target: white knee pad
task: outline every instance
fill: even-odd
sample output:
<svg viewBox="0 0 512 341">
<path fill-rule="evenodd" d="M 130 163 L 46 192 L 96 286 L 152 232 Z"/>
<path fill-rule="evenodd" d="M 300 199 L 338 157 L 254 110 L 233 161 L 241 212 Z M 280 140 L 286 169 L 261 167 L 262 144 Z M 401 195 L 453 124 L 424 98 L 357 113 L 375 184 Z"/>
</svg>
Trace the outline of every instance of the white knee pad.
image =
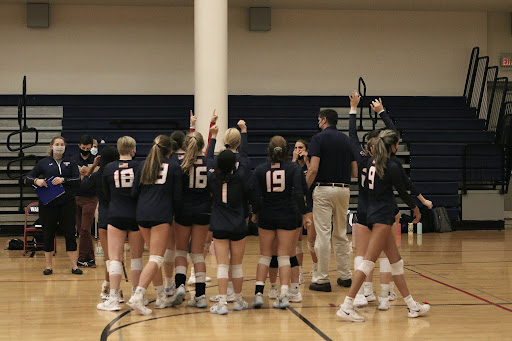
<svg viewBox="0 0 512 341">
<path fill-rule="evenodd" d="M 290 257 L 288 256 L 279 256 L 277 257 L 278 261 L 278 267 L 286 266 L 290 266 Z"/>
<path fill-rule="evenodd" d="M 361 265 L 362 262 L 364 258 L 363 256 L 356 256 L 354 259 L 354 270 L 358 270 Z"/>
<path fill-rule="evenodd" d="M 167 263 L 174 263 L 175 259 L 175 254 L 176 254 L 175 250 L 170 249 L 166 249 L 165 253 L 164 254 L 164 262 Z"/>
<path fill-rule="evenodd" d="M 363 272 L 367 277 L 373 269 L 375 265 L 375 263 L 369 260 L 363 260 L 361 263 L 361 264 L 358 269 L 359 270 Z"/>
<path fill-rule="evenodd" d="M 236 264 L 238 265 L 233 265 L 231 266 L 232 276 L 233 279 L 243 278 L 243 273 L 242 264 Z"/>
<path fill-rule="evenodd" d="M 314 246 L 315 248 L 315 242 L 309 242 L 308 240 L 307 244 L 308 244 L 309 251 L 314 253 L 315 251 Z"/>
<path fill-rule="evenodd" d="M 110 267 L 109 274 L 110 275 L 122 275 L 122 263 L 119 261 L 115 261 L 111 260 L 110 262 L 109 269 Z"/>
<path fill-rule="evenodd" d="M 225 264 L 218 264 L 217 267 L 217 278 L 220 279 L 228 279 L 229 277 L 229 265 Z"/>
<path fill-rule="evenodd" d="M 391 270 L 391 274 L 394 276 L 401 275 L 404 273 L 404 263 L 402 258 L 401 260 L 395 263 L 390 265 Z"/>
<path fill-rule="evenodd" d="M 162 256 L 154 255 L 150 255 L 149 260 L 149 262 L 153 262 L 157 264 L 158 269 L 160 269 L 162 265 L 164 260 Z"/>
<path fill-rule="evenodd" d="M 302 241 L 298 241 L 296 247 L 296 254 L 302 254 L 303 252 L 303 245 Z"/>
<path fill-rule="evenodd" d="M 270 266 L 271 258 L 272 257 L 268 256 L 261 255 L 259 260 L 258 264 L 260 264 L 264 265 L 268 267 Z"/>
<path fill-rule="evenodd" d="M 143 269 L 143 259 L 141 258 L 137 258 L 135 259 L 131 259 L 131 270 L 137 270 L 142 271 Z"/>
<path fill-rule="evenodd" d="M 181 250 L 177 250 L 175 251 L 175 255 L 176 259 L 178 257 L 182 257 L 186 259 L 188 254 L 188 252 L 186 251 Z"/>
<path fill-rule="evenodd" d="M 104 263 L 106 263 L 106 268 L 108 273 L 110 270 L 110 260 L 108 260 Z"/>
<path fill-rule="evenodd" d="M 196 283 L 205 283 L 206 279 L 206 272 L 196 272 L 195 275 L 196 279 Z"/>
<path fill-rule="evenodd" d="M 202 253 L 191 253 L 190 256 L 191 260 L 193 264 L 202 263 L 206 262 L 205 261 L 204 257 Z"/>
<path fill-rule="evenodd" d="M 391 266 L 389 260 L 386 258 L 381 258 L 379 259 L 380 267 L 380 272 L 383 273 L 388 273 L 392 272 L 391 270 Z"/>
</svg>

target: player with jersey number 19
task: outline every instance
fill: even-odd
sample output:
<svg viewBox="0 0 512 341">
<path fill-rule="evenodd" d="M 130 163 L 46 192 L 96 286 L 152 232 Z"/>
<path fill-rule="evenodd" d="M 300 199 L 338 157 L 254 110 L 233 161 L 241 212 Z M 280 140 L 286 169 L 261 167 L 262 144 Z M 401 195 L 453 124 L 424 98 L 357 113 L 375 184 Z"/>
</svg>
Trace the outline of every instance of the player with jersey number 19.
<svg viewBox="0 0 512 341">
<path fill-rule="evenodd" d="M 181 199 L 181 183 L 179 167 L 177 163 L 169 160 L 172 150 L 172 141 L 169 136 L 159 135 L 155 139 L 152 147 L 144 163 L 139 166 L 136 173 L 132 190 L 132 196 L 138 198 L 136 213 L 137 222 L 145 242 L 149 247 L 149 260 L 142 272 L 138 286 L 128 305 L 143 315 L 148 315 L 153 312 L 144 305 L 143 299 L 149 284 L 152 280 L 157 292 L 157 299 L 154 308 L 165 308 L 169 306 L 169 302 L 163 286 L 162 274 L 160 269 L 163 263 L 170 227 L 174 214 L 174 210 L 177 204 Z"/>
<path fill-rule="evenodd" d="M 137 287 L 142 269 L 142 258 L 144 243 L 135 219 L 136 201 L 131 195 L 135 170 L 138 164 L 133 158 L 136 151 L 136 142 L 131 136 L 125 136 L 118 139 L 117 144 L 120 160 L 112 162 L 105 166 L 102 179 L 105 199 L 108 204 L 107 232 L 109 259 L 107 265 L 110 281 L 110 294 L 106 301 L 97 305 L 98 310 L 116 311 L 122 309 L 119 305 L 123 300 L 120 284 L 123 270 L 122 265 L 125 241 L 127 236 L 130 244 L 132 288 Z"/>
</svg>

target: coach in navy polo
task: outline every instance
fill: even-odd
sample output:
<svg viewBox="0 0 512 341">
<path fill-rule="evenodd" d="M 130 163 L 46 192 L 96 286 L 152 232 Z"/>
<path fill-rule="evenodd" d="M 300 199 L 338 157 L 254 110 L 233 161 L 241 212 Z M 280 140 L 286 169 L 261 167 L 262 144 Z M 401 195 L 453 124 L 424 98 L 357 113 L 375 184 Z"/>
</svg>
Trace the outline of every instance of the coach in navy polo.
<svg viewBox="0 0 512 341">
<path fill-rule="evenodd" d="M 309 154 L 311 158 L 307 176 L 308 187 L 314 185 L 313 200 L 313 218 L 317 235 L 315 245 L 315 249 L 318 259 L 318 281 L 310 285 L 310 290 L 331 292 L 329 273 L 329 263 L 331 251 L 331 225 L 332 227 L 332 236 L 338 274 L 338 284 L 350 288 L 352 275 L 350 269 L 350 251 L 349 242 L 346 233 L 346 220 L 350 196 L 350 187 L 351 177 L 357 177 L 357 165 L 354 159 L 349 138 L 344 134 L 338 131 L 336 127 L 338 118 L 337 112 L 330 109 L 320 111 L 318 118 L 318 126 L 322 131 L 314 136 L 311 141 Z"/>
</svg>

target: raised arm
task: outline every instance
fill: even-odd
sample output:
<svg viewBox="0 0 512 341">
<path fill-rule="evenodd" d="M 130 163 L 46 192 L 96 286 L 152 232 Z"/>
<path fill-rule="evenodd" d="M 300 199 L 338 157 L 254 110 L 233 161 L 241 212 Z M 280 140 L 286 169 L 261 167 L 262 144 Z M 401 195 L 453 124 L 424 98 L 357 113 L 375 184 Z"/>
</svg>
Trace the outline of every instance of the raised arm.
<svg viewBox="0 0 512 341">
<path fill-rule="evenodd" d="M 218 127 L 216 124 L 212 126 L 211 125 L 209 135 L 210 133 L 211 138 L 208 146 L 208 150 L 206 154 L 207 164 L 207 166 L 208 170 L 213 169 L 215 164 L 214 163 L 214 153 L 216 144 L 216 140 L 218 132 Z"/>
<path fill-rule="evenodd" d="M 239 152 L 240 156 L 248 156 L 248 144 L 247 127 L 246 122 L 243 120 L 239 120 L 238 125 L 240 127 L 241 131 L 241 143 L 239 148 Z"/>
<path fill-rule="evenodd" d="M 379 114 L 385 125 L 387 129 L 396 130 L 396 127 L 393 122 L 387 114 L 383 106 L 381 97 L 372 101 L 371 106 L 374 111 L 378 114 Z"/>
</svg>

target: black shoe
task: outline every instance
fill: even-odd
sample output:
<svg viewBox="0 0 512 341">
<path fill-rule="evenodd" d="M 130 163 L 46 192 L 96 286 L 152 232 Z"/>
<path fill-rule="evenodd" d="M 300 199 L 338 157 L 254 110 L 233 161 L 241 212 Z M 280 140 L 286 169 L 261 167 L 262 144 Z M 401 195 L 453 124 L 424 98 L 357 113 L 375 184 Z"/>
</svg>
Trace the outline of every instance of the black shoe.
<svg viewBox="0 0 512 341">
<path fill-rule="evenodd" d="M 51 269 L 45 269 L 43 272 L 44 275 L 51 275 L 53 272 L 53 270 Z"/>
<path fill-rule="evenodd" d="M 86 267 L 88 266 L 88 262 L 86 261 L 79 261 L 81 260 L 77 261 L 77 266 L 80 267 Z"/>
<path fill-rule="evenodd" d="M 87 267 L 96 268 L 96 265 L 95 260 L 90 260 L 86 263 L 88 264 Z"/>
<path fill-rule="evenodd" d="M 351 279 L 343 280 L 340 278 L 337 279 L 337 284 L 340 286 L 349 288 L 350 286 L 351 288 L 352 281 Z"/>
<path fill-rule="evenodd" d="M 331 285 L 328 281 L 327 283 L 320 284 L 318 283 L 314 283 L 310 284 L 309 289 L 315 291 L 328 292 L 332 292 Z"/>
<path fill-rule="evenodd" d="M 72 274 L 76 274 L 79 275 L 83 274 L 83 271 L 82 270 L 77 268 L 78 269 L 73 269 L 71 270 Z"/>
</svg>

